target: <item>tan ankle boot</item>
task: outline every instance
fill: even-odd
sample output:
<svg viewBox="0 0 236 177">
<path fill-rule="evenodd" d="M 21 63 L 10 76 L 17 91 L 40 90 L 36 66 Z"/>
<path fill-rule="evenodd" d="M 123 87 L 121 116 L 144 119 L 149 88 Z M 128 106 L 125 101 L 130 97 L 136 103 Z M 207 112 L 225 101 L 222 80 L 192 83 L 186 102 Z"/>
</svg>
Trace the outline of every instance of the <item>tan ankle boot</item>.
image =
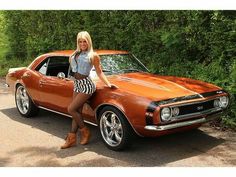
<svg viewBox="0 0 236 177">
<path fill-rule="evenodd" d="M 62 146 L 61 145 L 61 149 L 63 149 L 71 147 L 76 145 L 77 144 L 77 140 L 76 133 L 68 133 L 65 144 Z"/>
<path fill-rule="evenodd" d="M 85 128 L 79 129 L 80 133 L 80 144 L 83 145 L 87 144 L 90 138 L 91 133 L 90 132 L 88 128 L 87 127 L 83 127 Z"/>
</svg>

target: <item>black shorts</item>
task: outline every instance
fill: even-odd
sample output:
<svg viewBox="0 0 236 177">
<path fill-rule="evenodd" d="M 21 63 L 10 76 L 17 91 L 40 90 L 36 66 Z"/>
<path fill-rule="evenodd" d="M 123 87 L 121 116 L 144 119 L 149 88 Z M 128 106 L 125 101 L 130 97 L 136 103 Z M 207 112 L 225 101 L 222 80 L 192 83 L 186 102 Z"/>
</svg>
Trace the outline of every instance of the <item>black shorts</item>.
<svg viewBox="0 0 236 177">
<path fill-rule="evenodd" d="M 92 81 L 90 77 L 86 77 L 86 78 L 78 80 L 75 80 L 74 83 L 74 92 L 77 92 L 87 94 L 93 94 L 96 90 L 96 86 L 94 82 Z"/>
</svg>

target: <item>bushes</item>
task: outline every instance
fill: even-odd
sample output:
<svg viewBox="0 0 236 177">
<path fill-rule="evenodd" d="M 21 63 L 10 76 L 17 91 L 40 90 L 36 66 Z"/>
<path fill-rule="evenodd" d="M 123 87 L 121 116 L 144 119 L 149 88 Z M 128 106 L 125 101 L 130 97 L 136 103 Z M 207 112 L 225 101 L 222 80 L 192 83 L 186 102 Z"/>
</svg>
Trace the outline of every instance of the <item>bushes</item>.
<svg viewBox="0 0 236 177">
<path fill-rule="evenodd" d="M 0 76 L 5 76 L 8 71 L 9 68 L 22 67 L 28 66 L 29 65 L 31 61 L 29 60 L 24 60 L 16 58 L 12 58 L 11 60 L 4 60 L 6 59 L 0 60 Z"/>
</svg>

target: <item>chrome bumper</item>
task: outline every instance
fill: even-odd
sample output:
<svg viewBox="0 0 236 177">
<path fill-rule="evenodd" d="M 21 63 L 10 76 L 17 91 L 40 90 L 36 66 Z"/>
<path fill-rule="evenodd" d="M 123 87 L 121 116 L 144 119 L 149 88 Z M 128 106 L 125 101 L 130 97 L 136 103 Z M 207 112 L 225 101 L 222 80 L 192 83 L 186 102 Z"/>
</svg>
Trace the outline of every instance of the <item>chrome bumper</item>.
<svg viewBox="0 0 236 177">
<path fill-rule="evenodd" d="M 201 118 L 193 120 L 186 121 L 174 123 L 166 125 L 159 125 L 161 126 L 151 125 L 145 126 L 144 129 L 154 131 L 161 131 L 168 130 L 181 127 L 188 126 L 196 124 L 199 124 L 207 122 L 215 119 L 220 117 L 222 114 L 222 112 L 220 112 L 220 113 L 212 115 L 213 116 L 209 116 L 206 118 Z"/>
</svg>

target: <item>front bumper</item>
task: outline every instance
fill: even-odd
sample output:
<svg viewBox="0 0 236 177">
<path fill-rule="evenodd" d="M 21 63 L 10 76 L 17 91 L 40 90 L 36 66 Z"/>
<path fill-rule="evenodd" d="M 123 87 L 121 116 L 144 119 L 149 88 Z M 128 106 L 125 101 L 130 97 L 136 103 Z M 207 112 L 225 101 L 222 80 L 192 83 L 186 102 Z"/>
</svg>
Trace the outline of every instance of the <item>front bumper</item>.
<svg viewBox="0 0 236 177">
<path fill-rule="evenodd" d="M 209 121 L 211 121 L 218 118 L 222 115 L 222 112 L 212 115 L 209 115 L 205 117 L 202 117 L 197 119 L 174 123 L 165 125 L 148 125 L 144 127 L 144 129 L 154 131 L 161 131 L 173 129 L 182 127 L 189 126 L 196 124 L 200 124 L 205 123 Z"/>
</svg>

